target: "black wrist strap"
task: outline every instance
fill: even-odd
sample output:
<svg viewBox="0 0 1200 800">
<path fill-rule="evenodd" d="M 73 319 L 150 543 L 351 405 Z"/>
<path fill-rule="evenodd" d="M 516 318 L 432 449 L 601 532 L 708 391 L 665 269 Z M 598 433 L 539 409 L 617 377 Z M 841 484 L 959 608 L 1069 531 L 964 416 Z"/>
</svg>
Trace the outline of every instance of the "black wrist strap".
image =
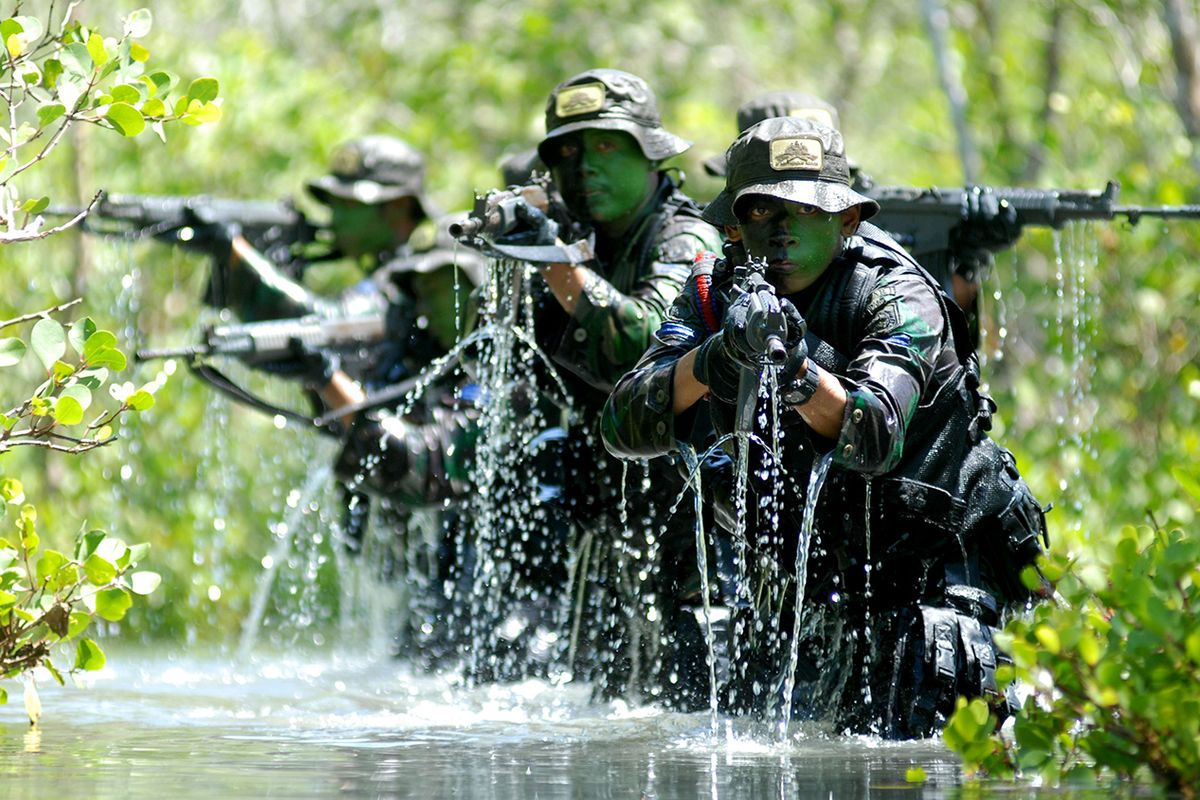
<svg viewBox="0 0 1200 800">
<path fill-rule="evenodd" d="M 780 390 L 780 395 L 784 403 L 791 406 L 800 405 L 808 402 L 816 392 L 820 384 L 820 369 L 813 360 L 809 357 L 806 372 L 798 376 Z"/>
</svg>

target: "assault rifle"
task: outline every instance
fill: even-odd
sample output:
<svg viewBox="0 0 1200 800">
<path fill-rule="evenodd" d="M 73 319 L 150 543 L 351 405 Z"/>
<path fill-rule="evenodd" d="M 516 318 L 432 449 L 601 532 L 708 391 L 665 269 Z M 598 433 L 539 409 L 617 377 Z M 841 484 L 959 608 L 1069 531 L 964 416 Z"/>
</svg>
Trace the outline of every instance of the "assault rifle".
<svg viewBox="0 0 1200 800">
<path fill-rule="evenodd" d="M 548 177 L 535 177 L 530 183 L 475 196 L 475 205 L 465 221 L 452 223 L 448 228 L 450 235 L 463 244 L 493 257 L 508 258 L 537 263 L 558 263 L 581 264 L 594 258 L 594 238 L 572 237 L 566 232 L 568 226 L 553 220 L 566 218 L 559 208 Z M 577 239 L 568 244 L 559 241 L 552 245 L 536 244 L 535 239 L 542 225 L 548 225 L 558 236 Z"/>
<path fill-rule="evenodd" d="M 902 187 L 871 187 L 864 192 L 877 201 L 882 209 L 870 222 L 887 231 L 945 286 L 949 286 L 951 276 L 955 271 L 969 280 L 977 280 L 976 270 L 985 266 L 990 254 L 1011 247 L 1020 236 L 1025 225 L 1058 228 L 1069 222 L 1079 220 L 1109 220 L 1123 216 L 1133 224 L 1143 217 L 1171 219 L 1200 219 L 1200 205 L 1166 206 L 1118 205 L 1119 184 L 1110 180 L 1103 191 L 977 187 L 953 189 Z"/>
<path fill-rule="evenodd" d="M 759 366 L 782 365 L 787 358 L 785 343 L 787 335 L 787 323 L 773 286 L 765 279 L 766 261 L 749 259 L 746 265 L 735 267 L 735 281 L 732 292 L 732 301 L 749 294 L 751 307 L 747 316 L 746 340 L 760 355 Z M 751 435 L 757 404 L 761 369 L 741 369 L 735 417 L 735 431 L 740 434 Z"/>
<path fill-rule="evenodd" d="M 80 224 L 85 231 L 100 235 L 131 239 L 153 238 L 162 242 L 205 253 L 213 253 L 214 238 L 208 233 L 214 229 L 238 232 L 257 249 L 282 268 L 295 263 L 297 247 L 320 241 L 323 229 L 312 223 L 289 201 L 250 201 L 215 198 L 207 196 L 139 195 L 104 195 Z M 49 215 L 73 217 L 84 211 L 80 207 L 52 206 L 45 212 Z"/>
<path fill-rule="evenodd" d="M 200 343 L 178 347 L 142 349 L 135 351 L 136 360 L 142 361 L 166 358 L 182 358 L 199 377 L 236 400 L 258 409 L 309 424 L 314 422 L 313 417 L 280 407 L 253 394 L 226 376 L 206 359 L 215 356 L 234 357 L 251 367 L 284 375 L 294 374 L 301 356 L 319 353 L 336 355 L 343 369 L 357 375 L 369 365 L 373 355 L 373 346 L 384 340 L 393 326 L 386 313 L 338 318 L 306 317 L 292 319 L 210 326 L 205 329 Z M 390 395 L 374 405 L 389 401 Z"/>
</svg>

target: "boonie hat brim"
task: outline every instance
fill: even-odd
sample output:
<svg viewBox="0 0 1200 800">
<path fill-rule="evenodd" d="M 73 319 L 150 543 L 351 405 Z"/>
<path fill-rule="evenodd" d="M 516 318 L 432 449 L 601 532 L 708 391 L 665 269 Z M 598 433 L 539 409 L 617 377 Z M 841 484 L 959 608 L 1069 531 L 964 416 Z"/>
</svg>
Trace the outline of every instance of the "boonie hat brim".
<svg viewBox="0 0 1200 800">
<path fill-rule="evenodd" d="M 384 184 L 365 179 L 355 180 L 345 180 L 333 175 L 326 175 L 310 181 L 306 184 L 309 193 L 318 201 L 327 205 L 330 198 L 356 201 L 368 205 L 375 205 L 406 197 L 414 197 L 422 215 L 430 217 L 435 215 L 432 206 L 424 196 L 408 187 Z"/>
<path fill-rule="evenodd" d="M 862 209 L 862 220 L 868 219 L 879 211 L 879 205 L 875 200 L 858 193 L 843 183 L 817 180 L 784 180 L 776 182 L 752 184 L 741 188 L 735 192 L 722 191 L 705 208 L 702 215 L 705 220 L 716 225 L 736 226 L 739 221 L 734 213 L 734 208 L 738 200 L 750 194 L 763 195 L 816 207 L 830 213 L 839 213 L 857 205 Z"/>
<path fill-rule="evenodd" d="M 549 158 L 547 145 L 554 139 L 574 132 L 587 129 L 616 130 L 628 133 L 634 137 L 646 158 L 652 161 L 662 161 L 681 154 L 690 148 L 692 143 L 661 128 L 649 128 L 630 120 L 610 117 L 583 119 L 561 125 L 550 131 L 538 146 L 538 152 L 544 163 L 551 164 L 555 159 Z"/>
</svg>

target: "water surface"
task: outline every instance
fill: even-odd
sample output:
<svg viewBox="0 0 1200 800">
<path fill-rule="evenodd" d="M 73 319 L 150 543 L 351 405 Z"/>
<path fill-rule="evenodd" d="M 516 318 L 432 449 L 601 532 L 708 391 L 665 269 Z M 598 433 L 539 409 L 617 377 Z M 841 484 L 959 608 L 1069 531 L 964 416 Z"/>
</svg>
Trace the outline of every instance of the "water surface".
<svg viewBox="0 0 1200 800">
<path fill-rule="evenodd" d="M 768 726 L 721 718 L 714 737 L 709 714 L 681 714 L 617 703 L 591 703 L 587 687 L 542 680 L 469 689 L 452 677 L 419 675 L 388 657 L 286 656 L 236 659 L 117 650 L 110 653 L 110 666 L 90 676 L 85 687 L 38 682 L 44 709 L 41 725 L 31 730 L 25 717 L 19 686 L 9 682 L 10 704 L 0 707 L 0 796 L 17 798 L 241 797 L 604 798 L 936 798 L 958 796 L 961 777 L 957 759 L 936 741 L 900 743 L 831 735 L 810 724 L 793 725 L 785 742 Z M 904 782 L 907 769 L 923 767 L 928 779 L 921 785 Z"/>
</svg>

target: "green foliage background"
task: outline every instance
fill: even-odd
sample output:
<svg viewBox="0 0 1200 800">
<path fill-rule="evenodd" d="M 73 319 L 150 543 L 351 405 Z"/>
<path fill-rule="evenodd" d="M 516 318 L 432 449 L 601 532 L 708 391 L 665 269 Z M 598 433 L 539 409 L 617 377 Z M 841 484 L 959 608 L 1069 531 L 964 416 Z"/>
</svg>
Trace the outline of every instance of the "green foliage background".
<svg viewBox="0 0 1200 800">
<path fill-rule="evenodd" d="M 900 0 L 837 0 L 827 3 L 603 0 L 574 4 L 537 0 L 499 3 L 270 0 L 175 0 L 154 6 L 155 28 L 146 46 L 182 74 L 215 76 L 221 83 L 224 119 L 161 143 L 78 136 L 72 152 L 38 176 L 58 200 L 97 186 L 121 193 L 200 193 L 245 198 L 302 197 L 303 180 L 321 173 L 335 143 L 370 131 L 401 135 L 428 154 L 431 195 L 446 209 L 467 207 L 472 193 L 498 184 L 498 159 L 537 143 L 546 95 L 555 83 L 593 65 L 619 67 L 645 76 L 656 90 L 666 125 L 697 144 L 679 161 L 693 196 L 706 200 L 718 190 L 699 163 L 732 140 L 736 105 L 763 90 L 798 87 L 837 103 L 851 154 L 880 184 L 955 185 L 963 182 L 954 130 L 918 5 Z M 998 430 L 1043 502 L 1053 502 L 1053 548 L 1086 558 L 1151 508 L 1159 522 L 1191 527 L 1198 502 L 1180 489 L 1200 465 L 1200 379 L 1195 332 L 1200 329 L 1200 226 L 1144 221 L 1132 229 L 1120 222 L 1058 233 L 1030 230 L 988 280 L 988 378 L 1000 407 Z M 310 640 L 342 611 L 337 599 L 349 588 L 328 535 L 337 505 L 328 491 L 303 492 L 306 477 L 330 463 L 331 444 L 225 402 L 181 369 L 117 446 L 69 464 L 29 452 L 11 456 L 30 493 L 56 499 L 41 510 L 47 524 L 89 517 L 117 535 L 154 544 L 148 566 L 164 574 L 164 587 L 130 612 L 123 630 L 182 641 L 230 641 L 250 609 L 266 555 L 279 567 L 267 607 L 278 641 Z M 1121 181 L 1123 201 L 1146 204 L 1198 202 L 1197 154 L 1172 103 L 1177 77 L 1159 4 L 1135 0 L 1050 3 L 947 0 L 954 61 L 963 82 L 984 183 L 1101 189 L 1108 178 Z M 142 343 L 183 343 L 193 335 L 208 265 L 160 245 L 83 240 L 72 234 L 41 244 L 5 248 L 0 318 L 84 293 L 88 315 Z M 88 17 L 108 28 L 145 0 L 85 4 Z M 1053 92 L 1047 92 L 1047 48 L 1057 16 L 1061 37 Z M 148 365 L 134 382 L 149 380 L 161 365 Z"/>
</svg>

